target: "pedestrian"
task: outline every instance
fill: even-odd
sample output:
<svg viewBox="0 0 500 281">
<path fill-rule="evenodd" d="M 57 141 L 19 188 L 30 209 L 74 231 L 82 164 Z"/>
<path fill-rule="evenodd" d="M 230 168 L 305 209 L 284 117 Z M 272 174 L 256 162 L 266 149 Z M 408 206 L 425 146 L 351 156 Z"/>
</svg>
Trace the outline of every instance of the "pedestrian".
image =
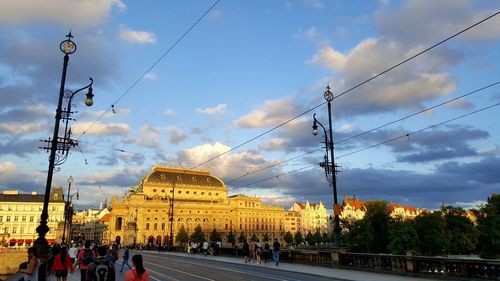
<svg viewBox="0 0 500 281">
<path fill-rule="evenodd" d="M 247 241 L 246 240 L 243 244 L 242 248 L 245 261 L 245 263 L 248 263 L 250 261 L 248 257 L 249 255 L 249 245 Z"/>
<path fill-rule="evenodd" d="M 131 269 L 126 272 L 125 277 L 125 281 L 149 281 L 149 272 L 144 268 L 142 255 L 138 254 L 137 254 L 132 257 L 132 263 L 135 269 Z"/>
<path fill-rule="evenodd" d="M 129 269 L 133 269 L 132 268 L 129 263 L 129 261 L 128 263 L 130 253 L 128 248 L 129 247 L 125 246 L 125 252 L 124 252 L 122 265 L 120 271 L 121 272 L 123 272 L 123 269 L 125 265 L 127 265 Z"/>
<path fill-rule="evenodd" d="M 77 258 L 77 263 L 80 269 L 81 279 L 81 281 L 85 281 L 86 279 L 86 272 L 89 265 L 93 262 L 95 258 L 95 254 L 94 253 L 90 247 L 91 246 L 90 241 L 86 241 L 84 245 L 84 249 L 79 252 Z"/>
<path fill-rule="evenodd" d="M 270 255 L 270 246 L 268 241 L 265 241 L 263 249 L 264 262 L 267 263 L 268 260 Z"/>
<path fill-rule="evenodd" d="M 68 247 L 64 246 L 60 248 L 60 253 L 55 256 L 53 262 L 52 266 L 51 271 L 54 272 L 57 279 L 57 281 L 65 281 L 67 280 L 68 272 L 68 268 L 71 273 L 75 272 L 74 271 L 74 269 L 73 264 L 70 257 L 67 252 L 67 248 Z"/>
<path fill-rule="evenodd" d="M 103 245 L 97 247 L 97 256 L 95 260 L 88 266 L 86 273 L 86 281 L 115 281 L 116 277 L 116 274 L 114 265 L 106 259 L 107 247 Z"/>
<path fill-rule="evenodd" d="M 256 243 L 254 239 L 252 238 L 249 244 L 250 260 L 253 260 L 254 264 L 256 261 Z"/>
<path fill-rule="evenodd" d="M 208 253 L 209 243 L 206 241 L 204 241 L 203 244 L 203 253 L 205 256 L 206 257 L 209 252 Z"/>
<path fill-rule="evenodd" d="M 273 259 L 275 262 L 277 267 L 279 265 L 280 247 L 280 243 L 279 243 L 277 238 L 275 238 L 275 240 L 273 244 Z"/>
<path fill-rule="evenodd" d="M 70 259 L 72 263 L 73 264 L 74 264 L 79 250 L 77 247 L 76 243 L 73 243 L 71 248 L 68 251 L 69 257 L 70 255 Z"/>
<path fill-rule="evenodd" d="M 256 248 L 255 252 L 256 258 L 256 263 L 259 264 L 261 263 L 261 259 L 262 247 L 259 241 L 259 239 L 256 244 Z"/>
<path fill-rule="evenodd" d="M 38 250 L 34 247 L 30 247 L 27 252 L 28 256 L 28 263 L 26 268 L 25 269 L 21 269 L 17 272 L 24 273 L 24 277 L 23 277 L 25 281 L 38 281 L 38 280 L 40 261 L 38 260 L 36 252 Z"/>
<path fill-rule="evenodd" d="M 117 260 L 118 260 L 117 246 L 114 243 L 111 248 L 111 249 L 108 250 L 106 258 L 109 261 L 114 265 L 116 261 Z"/>
</svg>

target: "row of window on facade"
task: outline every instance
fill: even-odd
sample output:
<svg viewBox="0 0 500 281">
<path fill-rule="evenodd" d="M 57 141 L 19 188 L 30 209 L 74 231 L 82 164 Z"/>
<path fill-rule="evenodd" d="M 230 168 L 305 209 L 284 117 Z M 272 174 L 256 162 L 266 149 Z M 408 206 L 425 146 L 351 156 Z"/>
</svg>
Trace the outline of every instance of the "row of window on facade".
<svg viewBox="0 0 500 281">
<path fill-rule="evenodd" d="M 178 190 L 177 194 L 181 194 L 183 193 L 183 190 Z M 190 192 L 191 191 L 188 190 L 184 191 L 185 194 L 190 194 Z M 197 191 L 193 191 L 193 195 L 198 195 Z M 163 190 L 162 188 L 161 193 L 165 193 L 166 192 L 164 188 Z M 208 196 L 212 196 L 212 192 L 208 192 Z M 200 195 L 205 195 L 205 192 L 200 192 Z M 214 192 L 215 196 L 219 196 L 219 193 L 215 193 Z M 157 192 L 157 189 L 153 189 L 153 192 Z M 170 190 L 170 193 L 173 193 L 173 190 Z"/>
<path fill-rule="evenodd" d="M 240 218 L 240 222 L 243 222 L 243 219 L 244 219 L 245 224 L 246 223 L 250 222 L 255 223 L 259 223 L 259 218 L 244 218 Z M 263 218 L 262 217 L 261 222 L 266 223 L 276 223 L 276 219 L 267 218 Z M 279 220 L 279 223 L 283 223 L 283 221 L 281 220 Z"/>
<path fill-rule="evenodd" d="M 243 230 L 243 225 L 245 230 L 250 229 L 254 229 L 258 231 L 259 229 L 259 225 L 257 224 L 240 224 L 240 230 Z M 265 224 L 267 225 L 262 224 L 260 230 L 264 230 L 275 231 L 276 229 L 276 225 L 272 225 L 272 230 L 270 225 Z M 279 225 L 279 229 L 281 232 L 282 228 L 282 225 Z"/>
<path fill-rule="evenodd" d="M 39 205 L 37 204 L 35 205 L 2 205 L 0 206 L 0 210 L 7 211 L 42 211 L 43 209 L 43 205 Z M 49 206 L 49 211 L 62 211 L 63 207 L 58 208 L 58 206 Z"/>
<path fill-rule="evenodd" d="M 18 234 L 16 233 L 22 234 L 26 233 L 30 234 L 31 233 L 35 233 L 35 228 L 33 227 L 25 228 L 24 226 L 20 226 L 19 228 L 16 226 L 12 226 L 14 227 L 3 227 L 1 231 L 4 234 Z M 50 228 L 49 233 L 55 233 L 55 228 Z M 18 231 L 19 229 L 19 233 Z"/>
<path fill-rule="evenodd" d="M 27 222 L 28 217 L 23 215 L 24 216 L 11 216 L 9 215 L 5 216 L 5 221 L 3 215 L 0 215 L 0 222 Z M 64 217 L 54 216 L 49 216 L 48 221 L 51 222 L 61 221 L 63 218 Z M 29 216 L 29 222 L 35 222 L 35 216 Z M 37 215 L 37 219 L 36 222 L 39 223 L 40 221 L 40 219 Z"/>
</svg>

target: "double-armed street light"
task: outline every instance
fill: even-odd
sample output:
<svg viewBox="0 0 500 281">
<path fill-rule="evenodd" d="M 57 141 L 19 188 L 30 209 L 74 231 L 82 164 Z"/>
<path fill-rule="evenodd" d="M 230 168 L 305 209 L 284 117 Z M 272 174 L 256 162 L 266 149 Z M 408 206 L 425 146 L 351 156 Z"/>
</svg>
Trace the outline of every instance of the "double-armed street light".
<svg viewBox="0 0 500 281">
<path fill-rule="evenodd" d="M 327 180 L 332 186 L 333 190 L 334 200 L 334 244 L 337 248 L 341 246 L 341 230 L 339 214 L 340 211 L 338 207 L 337 193 L 337 189 L 336 172 L 337 174 L 336 166 L 334 162 L 334 148 L 332 128 L 331 105 L 331 101 L 333 100 L 334 96 L 330 89 L 329 84 L 324 93 L 324 97 L 327 102 L 328 109 L 329 127 L 328 131 L 316 118 L 316 114 L 313 115 L 312 135 L 318 135 L 318 124 L 323 129 L 324 133 L 324 140 L 326 152 L 324 158 L 324 162 L 320 163 L 320 166 L 324 169 Z M 331 159 L 330 161 L 329 156 Z"/>
<path fill-rule="evenodd" d="M 79 144 L 77 140 L 71 139 L 71 128 L 68 128 L 68 124 L 71 119 L 71 105 L 73 97 L 82 90 L 89 89 L 86 95 L 85 104 L 92 107 L 93 103 L 92 85 L 94 81 L 90 77 L 90 84 L 75 91 L 65 91 L 65 84 L 69 55 L 74 53 L 77 48 L 75 43 L 71 40 L 73 37 L 70 32 L 65 40 L 60 43 L 60 49 L 64 54 L 63 68 L 61 81 L 58 101 L 55 118 L 55 124 L 52 139 L 43 141 L 51 145 L 43 148 L 50 152 L 49 162 L 42 213 L 40 223 L 36 230 L 39 236 L 35 242 L 39 256 L 43 263 L 48 259 L 49 251 L 49 246 L 45 236 L 49 229 L 47 225 L 48 215 L 48 208 L 50 197 L 52 181 L 54 169 L 59 170 L 56 166 L 62 165 L 66 161 L 69 154 L 69 149 Z M 59 137 L 60 122 L 63 118 L 66 122 L 63 137 Z M 67 106 L 63 111 L 62 106 L 64 97 L 68 100 Z"/>
</svg>

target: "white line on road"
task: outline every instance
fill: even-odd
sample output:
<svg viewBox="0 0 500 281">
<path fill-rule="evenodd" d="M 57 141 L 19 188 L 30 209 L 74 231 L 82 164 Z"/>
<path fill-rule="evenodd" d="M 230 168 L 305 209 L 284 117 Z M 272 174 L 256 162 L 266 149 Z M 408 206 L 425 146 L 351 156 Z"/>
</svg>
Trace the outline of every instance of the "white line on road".
<svg viewBox="0 0 500 281">
<path fill-rule="evenodd" d="M 206 280 L 211 281 L 216 281 L 216 280 L 208 278 L 198 275 L 187 272 L 170 267 L 159 264 L 153 263 L 148 261 L 144 261 L 144 263 L 152 264 L 153 265 L 164 268 L 168 269 L 181 273 L 195 277 Z"/>
</svg>

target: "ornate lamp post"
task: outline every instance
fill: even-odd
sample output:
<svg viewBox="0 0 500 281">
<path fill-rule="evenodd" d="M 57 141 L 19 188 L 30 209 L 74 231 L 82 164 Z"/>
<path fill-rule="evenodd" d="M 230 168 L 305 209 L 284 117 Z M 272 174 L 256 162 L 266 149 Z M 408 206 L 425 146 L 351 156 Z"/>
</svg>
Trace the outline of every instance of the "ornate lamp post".
<svg viewBox="0 0 500 281">
<path fill-rule="evenodd" d="M 175 178 L 173 178 L 172 187 L 172 195 L 170 199 L 169 213 L 170 231 L 168 246 L 168 249 L 171 250 L 173 246 L 174 239 L 173 234 L 173 230 L 174 212 L 175 192 Z"/>
<path fill-rule="evenodd" d="M 327 102 L 328 107 L 329 127 L 329 131 L 315 118 L 316 114 L 313 115 L 313 119 L 312 134 L 317 136 L 318 132 L 318 124 L 321 126 L 324 132 L 324 140 L 326 152 L 324 158 L 324 162 L 320 163 L 320 165 L 325 171 L 325 175 L 328 181 L 333 187 L 334 203 L 334 244 L 337 248 L 341 246 L 341 229 L 339 215 L 337 195 L 336 176 L 337 171 L 336 168 L 337 167 L 334 162 L 334 153 L 332 127 L 331 106 L 331 102 L 334 97 L 328 85 L 324 94 L 324 97 Z M 330 152 L 331 161 L 327 158 L 329 158 L 328 152 Z"/>
<path fill-rule="evenodd" d="M 64 163 L 68 156 L 70 148 L 77 145 L 77 141 L 70 138 L 71 136 L 71 128 L 68 129 L 68 121 L 71 120 L 71 106 L 72 98 L 79 92 L 85 89 L 88 89 L 87 97 L 84 103 L 90 107 L 93 103 L 92 85 L 93 81 L 90 77 L 91 82 L 90 84 L 74 92 L 69 91 L 66 97 L 68 100 L 68 106 L 64 111 L 62 108 L 63 99 L 65 96 L 64 92 L 69 55 L 76 51 L 76 44 L 70 39 L 74 37 L 70 33 L 66 37 L 68 38 L 60 43 L 60 49 L 64 54 L 63 68 L 57 108 L 55 118 L 55 124 L 52 138 L 43 142 L 50 143 L 50 147 L 42 147 L 50 151 L 48 171 L 44 197 L 44 200 L 40 224 L 36 230 L 39 236 L 35 242 L 40 257 L 43 263 L 48 258 L 49 250 L 48 243 L 45 236 L 49 229 L 47 225 L 48 213 L 48 207 L 50 196 L 53 174 L 55 167 Z M 64 137 L 59 137 L 59 129 L 61 119 L 67 120 L 64 133 Z"/>
<path fill-rule="evenodd" d="M 71 230 L 71 220 L 72 214 L 70 217 L 71 208 L 71 204 L 73 196 L 76 195 L 76 198 L 78 201 L 79 197 L 79 191 L 73 194 L 70 193 L 71 189 L 71 184 L 73 183 L 73 179 L 71 175 L 68 179 L 68 191 L 66 200 L 65 204 L 64 219 L 64 223 L 62 239 L 62 243 L 66 242 L 65 241 L 65 235 L 66 225 L 68 221 L 68 219 L 70 220 L 69 225 L 68 236 L 70 240 L 71 238 L 71 234 L 70 236 Z"/>
</svg>

